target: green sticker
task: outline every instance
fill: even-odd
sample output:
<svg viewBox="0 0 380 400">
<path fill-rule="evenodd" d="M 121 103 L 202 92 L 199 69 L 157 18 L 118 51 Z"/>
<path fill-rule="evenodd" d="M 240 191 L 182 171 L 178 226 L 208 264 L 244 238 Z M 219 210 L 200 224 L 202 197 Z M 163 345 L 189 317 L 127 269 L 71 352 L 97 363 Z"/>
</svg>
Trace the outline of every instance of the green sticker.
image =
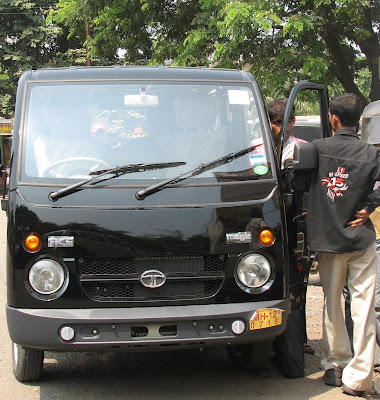
<svg viewBox="0 0 380 400">
<path fill-rule="evenodd" d="M 265 165 L 258 165 L 254 167 L 254 173 L 257 175 L 263 175 L 267 174 L 268 170 L 268 167 Z"/>
</svg>

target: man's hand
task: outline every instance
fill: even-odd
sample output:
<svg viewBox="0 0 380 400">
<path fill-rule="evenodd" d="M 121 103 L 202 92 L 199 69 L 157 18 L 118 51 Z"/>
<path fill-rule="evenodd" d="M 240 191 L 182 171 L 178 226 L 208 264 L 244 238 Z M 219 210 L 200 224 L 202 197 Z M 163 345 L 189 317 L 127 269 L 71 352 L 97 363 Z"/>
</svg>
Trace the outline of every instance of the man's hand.
<svg viewBox="0 0 380 400">
<path fill-rule="evenodd" d="M 352 226 L 350 227 L 355 227 L 363 225 L 367 220 L 369 217 L 369 213 L 367 210 L 363 209 L 361 210 L 356 212 L 355 217 L 358 218 L 353 221 L 348 222 L 348 225 Z"/>
</svg>

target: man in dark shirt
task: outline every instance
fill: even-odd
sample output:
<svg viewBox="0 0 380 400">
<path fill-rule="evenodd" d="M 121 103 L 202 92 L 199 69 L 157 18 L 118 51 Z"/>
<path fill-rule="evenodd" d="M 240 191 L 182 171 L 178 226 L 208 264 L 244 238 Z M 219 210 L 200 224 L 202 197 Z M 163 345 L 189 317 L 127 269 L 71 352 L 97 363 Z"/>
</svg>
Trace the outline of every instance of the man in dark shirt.
<svg viewBox="0 0 380 400">
<path fill-rule="evenodd" d="M 320 277 L 325 296 L 322 353 L 321 363 L 325 371 L 324 382 L 329 385 L 342 386 L 344 393 L 356 396 L 361 395 L 372 387 L 372 378 L 375 347 L 374 296 L 376 272 L 375 232 L 368 215 L 380 204 L 380 190 L 372 191 L 375 181 L 380 179 L 380 150 L 360 140 L 356 132 L 361 112 L 360 98 L 353 94 L 346 93 L 333 98 L 330 105 L 329 116 L 334 136 L 313 141 L 318 150 L 319 162 L 318 171 L 312 176 L 311 187 L 309 192 L 307 221 L 309 245 L 312 251 L 318 251 Z M 346 277 L 351 297 L 351 309 L 354 326 L 354 357 L 352 354 L 341 303 L 342 290 L 346 283 Z"/>
</svg>

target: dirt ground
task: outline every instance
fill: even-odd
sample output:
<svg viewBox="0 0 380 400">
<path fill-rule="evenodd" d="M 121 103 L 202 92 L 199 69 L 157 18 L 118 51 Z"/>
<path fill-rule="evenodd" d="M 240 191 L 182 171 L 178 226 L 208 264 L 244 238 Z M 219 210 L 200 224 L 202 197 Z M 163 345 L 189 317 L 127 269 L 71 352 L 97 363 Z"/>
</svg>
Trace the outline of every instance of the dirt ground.
<svg viewBox="0 0 380 400">
<path fill-rule="evenodd" d="M 309 343 L 313 346 L 316 351 L 315 356 L 316 354 L 319 358 L 321 355 L 322 322 L 323 302 L 323 292 L 319 280 L 319 276 L 317 272 L 310 274 L 309 283 L 307 293 L 306 312 L 307 324 L 307 332 Z"/>
</svg>

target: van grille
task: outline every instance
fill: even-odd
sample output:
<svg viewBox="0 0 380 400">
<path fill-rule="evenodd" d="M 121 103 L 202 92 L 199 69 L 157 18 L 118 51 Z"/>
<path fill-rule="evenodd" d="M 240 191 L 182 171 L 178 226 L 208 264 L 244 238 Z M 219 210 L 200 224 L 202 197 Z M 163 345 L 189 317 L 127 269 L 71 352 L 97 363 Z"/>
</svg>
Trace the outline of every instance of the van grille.
<svg viewBox="0 0 380 400">
<path fill-rule="evenodd" d="M 161 300 L 198 299 L 213 296 L 218 292 L 224 280 L 224 256 L 185 256 L 181 257 L 150 257 L 128 258 L 87 258 L 79 260 L 80 281 L 83 289 L 89 298 L 98 301 L 142 301 Z M 149 270 L 157 270 L 166 275 L 166 281 L 163 286 L 156 288 L 147 288 L 140 281 L 141 274 Z"/>
</svg>

